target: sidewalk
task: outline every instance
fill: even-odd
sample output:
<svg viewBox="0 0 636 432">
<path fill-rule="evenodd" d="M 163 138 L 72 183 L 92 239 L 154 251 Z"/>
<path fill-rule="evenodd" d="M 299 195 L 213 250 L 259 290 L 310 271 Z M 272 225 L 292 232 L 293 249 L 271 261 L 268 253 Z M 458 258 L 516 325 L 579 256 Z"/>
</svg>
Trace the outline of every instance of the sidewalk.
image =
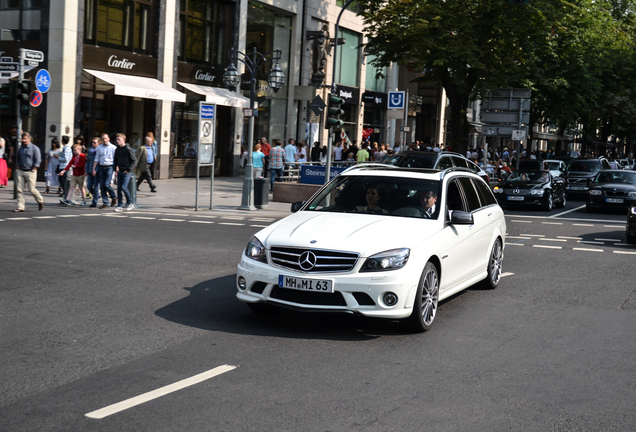
<svg viewBox="0 0 636 432">
<path fill-rule="evenodd" d="M 291 214 L 289 203 L 274 202 L 270 201 L 265 208 L 252 211 L 238 210 L 242 202 L 243 176 L 235 177 L 214 177 L 214 193 L 212 199 L 213 210 L 210 210 L 210 177 L 200 178 L 198 203 L 199 211 L 195 211 L 195 200 L 196 178 L 182 178 L 159 180 L 153 180 L 157 188 L 157 193 L 151 193 L 147 183 L 142 184 L 137 195 L 137 211 L 142 211 L 165 213 L 204 214 L 225 214 L 259 216 L 280 218 Z M 5 188 L 0 189 L 0 211 L 12 210 L 17 207 L 17 201 L 13 199 L 13 181 L 9 181 L 9 185 Z M 45 201 L 44 214 L 49 207 L 70 208 L 62 206 L 59 202 L 60 198 L 55 194 L 43 195 Z M 37 211 L 37 206 L 32 196 L 28 193 L 25 197 L 27 211 L 33 210 Z M 37 189 L 41 194 L 45 189 L 45 182 L 38 182 Z M 89 211 L 105 211 L 86 207 L 71 207 Z M 80 197 L 75 197 L 76 202 L 82 201 Z M 269 194 L 270 200 L 273 195 Z"/>
</svg>

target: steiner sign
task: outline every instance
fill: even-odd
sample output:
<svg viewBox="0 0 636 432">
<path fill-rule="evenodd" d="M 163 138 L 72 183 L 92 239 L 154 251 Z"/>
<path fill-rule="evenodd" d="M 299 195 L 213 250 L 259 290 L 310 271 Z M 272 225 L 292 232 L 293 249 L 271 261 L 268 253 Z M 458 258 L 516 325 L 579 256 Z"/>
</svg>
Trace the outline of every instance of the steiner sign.
<svg viewBox="0 0 636 432">
<path fill-rule="evenodd" d="M 299 183 L 308 184 L 325 184 L 326 166 L 310 165 L 301 165 L 300 170 L 300 179 Z M 330 170 L 330 180 L 332 179 L 348 168 L 349 167 L 334 167 L 332 166 Z"/>
</svg>

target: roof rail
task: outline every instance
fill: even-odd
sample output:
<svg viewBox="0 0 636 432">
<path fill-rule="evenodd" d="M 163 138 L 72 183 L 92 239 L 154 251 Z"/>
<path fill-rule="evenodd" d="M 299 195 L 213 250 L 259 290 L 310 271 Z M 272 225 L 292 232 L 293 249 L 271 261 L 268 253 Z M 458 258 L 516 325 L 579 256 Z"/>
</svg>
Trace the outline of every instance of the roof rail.
<svg viewBox="0 0 636 432">
<path fill-rule="evenodd" d="M 448 173 L 453 172 L 459 171 L 460 172 L 466 172 L 476 174 L 475 172 L 467 168 L 463 167 L 452 167 L 445 169 L 441 174 L 441 178 L 443 179 Z"/>
<path fill-rule="evenodd" d="M 365 162 L 363 163 L 359 163 L 355 165 L 353 165 L 344 170 L 342 173 L 345 173 L 353 170 L 365 168 L 370 168 L 377 167 L 395 169 L 400 169 L 402 168 L 391 164 L 377 163 L 373 163 Z"/>
</svg>

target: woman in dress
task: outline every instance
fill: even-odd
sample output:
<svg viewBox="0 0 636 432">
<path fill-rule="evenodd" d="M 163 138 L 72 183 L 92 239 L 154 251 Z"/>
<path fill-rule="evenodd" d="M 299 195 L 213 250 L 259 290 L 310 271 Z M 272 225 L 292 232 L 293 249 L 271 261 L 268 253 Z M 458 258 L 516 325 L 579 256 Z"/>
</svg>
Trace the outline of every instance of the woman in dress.
<svg viewBox="0 0 636 432">
<path fill-rule="evenodd" d="M 4 138 L 0 137 L 0 188 L 5 188 L 8 184 L 8 176 L 7 178 L 8 171 L 8 167 L 6 161 L 4 157 L 5 153 L 7 150 L 6 146 L 6 142 Z"/>
<path fill-rule="evenodd" d="M 50 194 L 50 187 L 58 186 L 58 195 L 61 191 L 61 186 L 59 180 L 59 176 L 57 170 L 59 163 L 59 157 L 61 152 L 60 147 L 60 143 L 57 138 L 53 138 L 51 142 L 51 149 L 47 152 L 46 157 L 46 187 L 45 194 Z"/>
</svg>

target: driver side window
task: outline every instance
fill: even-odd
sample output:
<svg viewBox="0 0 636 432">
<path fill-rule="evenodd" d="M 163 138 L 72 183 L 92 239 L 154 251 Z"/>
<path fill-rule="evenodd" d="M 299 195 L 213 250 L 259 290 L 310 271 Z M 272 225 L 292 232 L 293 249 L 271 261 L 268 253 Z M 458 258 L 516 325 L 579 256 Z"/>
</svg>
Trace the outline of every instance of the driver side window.
<svg viewBox="0 0 636 432">
<path fill-rule="evenodd" d="M 465 211 L 464 205 L 459 187 L 456 181 L 450 181 L 447 186 L 446 205 L 448 211 L 453 211 L 457 210 L 461 211 Z"/>
</svg>

